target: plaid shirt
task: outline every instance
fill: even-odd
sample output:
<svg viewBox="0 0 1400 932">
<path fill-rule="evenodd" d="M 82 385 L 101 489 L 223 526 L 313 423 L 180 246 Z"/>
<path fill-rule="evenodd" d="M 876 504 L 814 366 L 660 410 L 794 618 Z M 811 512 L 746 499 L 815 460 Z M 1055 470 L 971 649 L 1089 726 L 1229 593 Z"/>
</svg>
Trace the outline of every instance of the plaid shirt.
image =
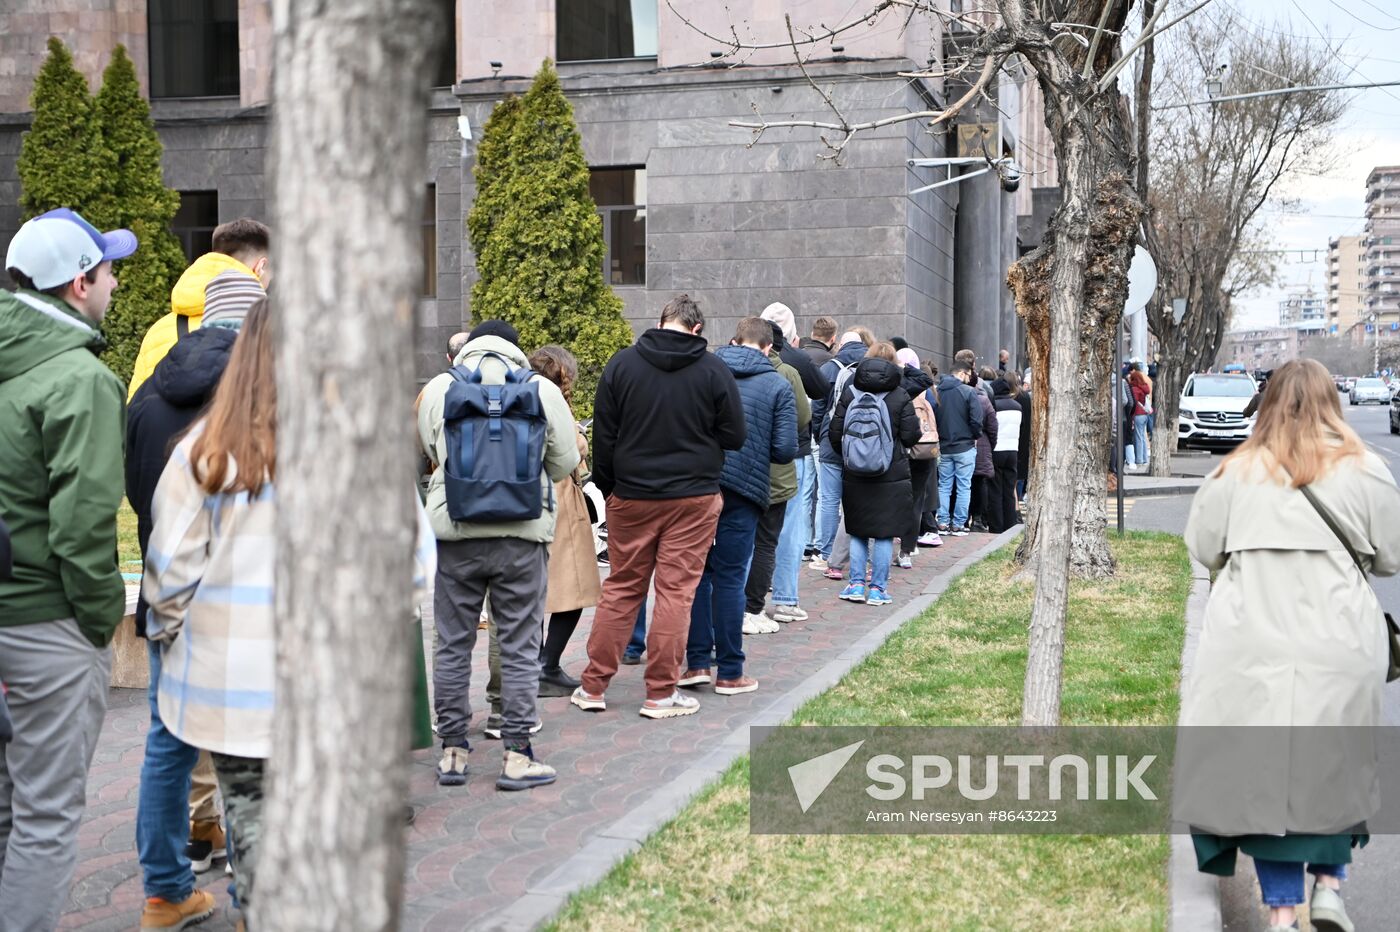
<svg viewBox="0 0 1400 932">
<path fill-rule="evenodd" d="M 143 590 L 150 607 L 147 623 L 148 636 L 162 643 L 162 667 L 157 702 L 163 723 L 181 741 L 200 748 L 243 757 L 270 757 L 276 680 L 274 573 L 276 562 L 274 490 L 270 482 L 254 497 L 245 492 L 208 494 L 194 481 L 188 456 L 198 428 L 177 445 L 159 481 L 152 507 L 155 522 L 147 550 Z M 435 566 L 434 539 L 421 505 L 414 496 L 418 518 L 414 581 L 416 602 L 423 598 Z M 414 613 L 405 606 L 404 619 L 412 619 Z"/>
</svg>

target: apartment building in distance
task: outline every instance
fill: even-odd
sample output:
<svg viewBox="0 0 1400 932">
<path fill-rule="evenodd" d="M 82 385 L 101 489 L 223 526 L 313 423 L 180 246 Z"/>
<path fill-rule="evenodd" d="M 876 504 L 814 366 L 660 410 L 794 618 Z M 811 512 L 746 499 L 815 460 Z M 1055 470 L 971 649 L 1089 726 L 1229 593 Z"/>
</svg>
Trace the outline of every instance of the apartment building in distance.
<svg viewBox="0 0 1400 932">
<path fill-rule="evenodd" d="M 738 319 L 779 300 L 793 308 L 803 328 L 819 314 L 870 325 L 880 336 L 902 336 L 923 355 L 945 365 L 963 345 L 992 360 L 1001 346 L 1017 351 L 1022 328 L 1004 281 L 1006 265 L 1037 243 L 1058 197 L 1055 166 L 1036 81 L 1008 71 L 984 103 L 932 132 L 918 121 L 896 122 L 861 135 L 848 146 L 841 165 L 825 158 L 817 129 L 770 130 L 757 141 L 734 120 L 820 118 L 827 105 L 793 62 L 791 49 L 768 48 L 734 57 L 716 39 L 736 24 L 760 46 L 785 39 L 782 10 L 768 0 L 566 0 L 438 0 L 447 41 L 423 96 L 430 128 L 424 148 L 404 155 L 422 164 L 425 275 L 419 314 L 418 367 L 420 379 L 437 372 L 446 338 L 470 321 L 475 266 L 464 228 L 474 192 L 472 169 L 482 126 L 494 105 L 509 94 L 522 94 L 544 58 L 554 58 L 579 126 L 608 250 L 603 271 L 637 330 L 654 322 L 663 303 L 680 291 L 698 297 L 712 321 L 706 333 L 722 341 Z M 95 87 L 116 43 L 124 43 L 135 62 L 163 142 L 165 181 L 183 195 L 175 230 L 191 256 L 207 248 L 213 226 L 239 215 L 268 215 L 264 154 L 271 106 L 271 0 L 9 0 L 0 6 L 0 245 L 21 222 L 15 161 L 29 120 L 28 98 L 50 34 L 68 42 L 78 67 Z M 807 70 L 855 122 L 941 108 L 962 92 L 950 79 L 901 77 L 900 72 L 928 71 L 961 54 L 969 36 L 933 17 L 916 16 L 908 30 L 893 14 L 812 48 Z M 1019 191 L 1007 192 L 995 172 L 930 190 L 918 190 L 947 177 L 947 169 L 910 166 L 911 158 L 1012 155 L 1025 171 Z M 850 0 L 808 0 L 792 9 L 795 23 L 844 23 Z"/>
<path fill-rule="evenodd" d="M 1366 180 L 1366 222 L 1364 238 L 1365 294 L 1362 320 L 1350 329 L 1355 341 L 1400 339 L 1400 165 L 1374 167 Z"/>
<path fill-rule="evenodd" d="M 1327 257 L 1326 308 L 1327 332 L 1332 335 L 1345 334 L 1365 316 L 1365 278 L 1364 237 L 1359 235 L 1334 237 L 1329 241 Z"/>
<path fill-rule="evenodd" d="M 1327 317 L 1326 299 L 1310 287 L 1289 292 L 1279 303 L 1279 326 L 1288 326 L 1307 325 L 1308 329 L 1321 328 L 1324 324 Z"/>
</svg>

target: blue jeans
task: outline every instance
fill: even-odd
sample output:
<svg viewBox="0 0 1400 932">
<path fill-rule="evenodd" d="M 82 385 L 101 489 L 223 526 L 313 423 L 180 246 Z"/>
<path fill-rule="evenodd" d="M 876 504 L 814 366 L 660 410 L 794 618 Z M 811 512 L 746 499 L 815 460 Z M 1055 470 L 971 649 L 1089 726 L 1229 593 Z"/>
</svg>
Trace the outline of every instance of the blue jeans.
<svg viewBox="0 0 1400 932">
<path fill-rule="evenodd" d="M 1264 904 L 1270 907 L 1282 907 L 1297 906 L 1305 901 L 1304 880 L 1304 863 L 1277 861 L 1255 858 L 1254 862 Z M 1340 881 L 1346 878 L 1346 865 L 1309 864 L 1307 870 L 1315 875 L 1327 875 L 1335 877 Z"/>
<path fill-rule="evenodd" d="M 819 481 L 818 496 L 819 530 L 817 537 L 817 545 L 823 558 L 830 557 L 840 515 L 842 488 L 842 467 L 840 463 L 819 462 Z"/>
<path fill-rule="evenodd" d="M 955 480 L 957 491 L 956 503 L 952 517 L 952 528 L 961 528 L 967 523 L 970 504 L 972 475 L 976 464 L 976 447 L 963 452 L 954 454 L 944 453 L 939 458 L 939 503 L 937 519 L 939 526 L 949 525 L 950 499 Z"/>
<path fill-rule="evenodd" d="M 807 538 L 804 542 L 804 549 L 817 550 L 820 546 L 818 539 L 819 524 L 817 520 L 818 481 L 818 459 L 815 451 L 799 458 L 799 499 L 801 503 L 801 513 Z M 792 519 L 790 513 L 784 522 Z"/>
<path fill-rule="evenodd" d="M 1148 465 L 1147 432 L 1150 415 L 1140 414 L 1133 417 L 1132 426 L 1132 445 L 1129 449 L 1126 461 L 1128 465 Z"/>
<path fill-rule="evenodd" d="M 190 830 L 189 799 L 192 773 L 198 760 L 199 751 L 174 736 L 166 729 L 159 715 L 157 699 L 161 667 L 161 652 L 157 641 L 148 643 L 150 675 L 149 702 L 151 715 L 140 779 L 136 828 L 138 855 L 143 874 L 145 896 L 180 903 L 194 891 L 195 879 L 186 851 Z"/>
<path fill-rule="evenodd" d="M 715 535 L 693 603 L 687 649 L 687 667 L 691 669 L 710 669 L 714 657 L 718 679 L 735 679 L 743 675 L 742 627 L 745 603 L 745 587 L 753 554 L 756 528 L 762 512 L 756 504 L 738 495 L 726 491 Z"/>
<path fill-rule="evenodd" d="M 779 538 L 775 555 L 775 566 L 772 580 L 773 600 L 776 605 L 797 605 L 799 601 L 798 581 L 804 546 L 809 536 L 806 505 L 801 494 L 787 502 L 783 527 Z M 799 488 L 804 485 L 809 469 L 808 459 L 804 457 L 796 460 Z"/>
<path fill-rule="evenodd" d="M 643 600 L 639 609 L 631 638 L 626 648 L 626 653 L 639 657 L 646 651 L 647 602 Z"/>
<path fill-rule="evenodd" d="M 865 574 L 867 563 L 871 564 L 871 587 L 883 590 L 887 589 L 889 573 L 893 549 L 893 538 L 876 539 L 868 542 L 866 538 L 852 537 L 850 541 L 851 558 L 850 562 L 849 581 L 853 584 L 865 584 Z"/>
</svg>

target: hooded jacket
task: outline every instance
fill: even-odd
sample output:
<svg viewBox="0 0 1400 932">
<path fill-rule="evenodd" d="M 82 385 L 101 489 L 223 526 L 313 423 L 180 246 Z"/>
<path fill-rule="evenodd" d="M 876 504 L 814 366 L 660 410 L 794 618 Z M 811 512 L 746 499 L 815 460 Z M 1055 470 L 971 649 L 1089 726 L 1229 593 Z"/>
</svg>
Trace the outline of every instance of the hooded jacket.
<svg viewBox="0 0 1400 932">
<path fill-rule="evenodd" d="M 572 412 L 559 389 L 551 380 L 535 377 L 547 422 L 547 431 L 541 480 L 543 501 L 547 504 L 536 519 L 515 522 L 471 523 L 454 521 L 449 514 L 442 464 L 447 454 L 447 439 L 443 417 L 444 401 L 454 376 L 446 372 L 438 375 L 424 387 L 418 409 L 417 424 L 421 448 L 428 451 L 434 467 L 425 502 L 431 529 L 439 541 L 454 541 L 468 539 L 514 538 L 530 542 L 548 543 L 553 540 L 558 502 L 553 504 L 553 483 L 570 475 L 580 462 Z M 454 365 L 481 371 L 483 384 L 504 385 L 507 367 L 491 353 L 507 360 L 512 368 L 530 368 L 525 354 L 511 342 L 496 336 L 482 336 L 468 342 L 454 360 Z"/>
<path fill-rule="evenodd" d="M 10 530 L 14 564 L 12 578 L 0 582 L 0 626 L 15 626 L 74 618 L 89 641 L 99 648 L 108 644 L 125 610 L 125 591 L 117 563 L 116 515 L 123 492 L 122 469 L 124 423 L 121 381 L 97 358 L 106 345 L 99 332 L 64 301 L 22 289 L 14 293 L 0 292 L 0 509 Z"/>
<path fill-rule="evenodd" d="M 627 499 L 664 500 L 718 494 L 726 450 L 740 450 L 746 439 L 744 412 L 735 378 L 728 367 L 709 351 L 704 337 L 655 327 L 645 332 L 633 346 L 617 352 L 606 366 L 596 393 L 593 428 L 593 481 L 602 493 Z"/>
<path fill-rule="evenodd" d="M 944 374 L 938 383 L 939 405 L 935 413 L 940 439 L 940 454 L 947 455 L 963 453 L 974 448 L 976 439 L 982 434 L 983 412 L 976 391 L 950 374 Z"/>
<path fill-rule="evenodd" d="M 137 391 L 150 376 L 156 365 L 179 339 L 181 328 L 191 332 L 200 327 L 204 310 L 205 292 L 210 280 L 222 272 L 233 270 L 255 277 L 251 269 L 232 256 L 211 252 L 199 257 L 186 269 L 172 289 L 171 296 L 171 312 L 158 320 L 148 329 L 138 353 L 127 395 L 128 400 L 133 399 Z"/>
<path fill-rule="evenodd" d="M 153 524 L 152 501 L 157 485 L 178 437 L 202 414 L 227 366 L 238 331 L 212 327 L 191 333 L 176 344 L 156 366 L 151 376 L 139 389 L 128 406 L 125 478 L 126 495 L 137 517 L 138 541 L 142 555 L 146 553 Z M 143 593 L 138 600 L 135 619 L 136 633 L 144 638 L 147 607 Z"/>
<path fill-rule="evenodd" d="M 913 498 L 910 467 L 905 449 L 917 442 L 922 432 L 917 415 L 909 397 L 900 386 L 901 374 L 899 367 L 883 359 L 864 359 L 858 365 L 852 383 L 845 388 L 834 412 L 829 433 L 830 440 L 839 458 L 843 438 L 846 413 L 854 395 L 853 387 L 870 392 L 885 392 L 885 401 L 895 442 L 891 464 L 881 476 L 871 478 L 844 475 L 842 482 L 842 502 L 846 530 L 850 536 L 879 539 L 891 538 L 903 533 L 913 514 Z"/>
<path fill-rule="evenodd" d="M 999 439 L 997 414 L 993 403 L 988 397 L 986 391 L 974 390 L 978 396 L 977 400 L 981 407 L 982 417 L 981 427 L 982 432 L 975 442 L 977 453 L 974 475 L 989 478 L 995 475 L 992 452 Z"/>
<path fill-rule="evenodd" d="M 920 368 L 904 365 L 901 371 L 901 386 L 909 396 L 911 400 L 919 394 L 934 386 L 934 380 Z"/>
<path fill-rule="evenodd" d="M 736 380 L 746 428 L 746 439 L 740 448 L 725 453 L 720 485 L 725 491 L 742 496 L 761 509 L 766 509 L 770 502 L 770 464 L 791 464 L 797 454 L 797 409 L 793 388 L 761 351 L 747 346 L 722 346 L 714 354 L 732 373 Z"/>
<path fill-rule="evenodd" d="M 867 348 L 863 342 L 855 340 L 842 345 L 828 362 L 820 368 L 826 387 L 823 401 L 813 403 L 813 423 L 819 442 L 819 458 L 822 463 L 837 464 L 841 462 L 839 452 L 832 449 L 827 432 L 829 428 L 829 416 L 833 411 L 838 399 L 834 397 L 836 383 L 842 366 L 855 365 L 864 358 Z"/>
<path fill-rule="evenodd" d="M 994 405 L 997 423 L 997 438 L 993 448 L 993 453 L 1018 452 L 1020 446 L 1023 412 L 1022 406 L 1016 398 L 1012 397 L 1009 386 L 1002 380 L 998 380 L 993 383 L 995 399 Z"/>
<path fill-rule="evenodd" d="M 779 354 L 770 349 L 769 358 L 779 374 L 783 376 L 793 391 L 795 401 L 798 437 L 798 459 L 810 451 L 810 430 L 811 410 L 809 400 L 803 388 L 801 379 L 796 369 L 781 360 Z M 796 496 L 799 490 L 796 460 L 785 464 L 774 463 L 770 464 L 770 481 L 769 506 L 787 502 Z M 805 445 L 802 439 L 804 435 L 809 439 Z"/>
<path fill-rule="evenodd" d="M 824 343 L 811 337 L 800 340 L 799 348 L 809 356 L 818 370 L 833 358 L 833 351 Z"/>
<path fill-rule="evenodd" d="M 793 369 L 800 381 L 793 388 L 800 397 L 799 409 L 805 405 L 808 409 L 806 418 L 799 417 L 799 450 L 804 454 L 810 449 L 811 433 L 810 423 L 811 417 L 810 401 L 826 397 L 827 387 L 819 369 L 806 352 L 788 345 L 779 324 L 770 321 L 774 333 L 773 352 L 777 354 L 782 363 Z"/>
</svg>

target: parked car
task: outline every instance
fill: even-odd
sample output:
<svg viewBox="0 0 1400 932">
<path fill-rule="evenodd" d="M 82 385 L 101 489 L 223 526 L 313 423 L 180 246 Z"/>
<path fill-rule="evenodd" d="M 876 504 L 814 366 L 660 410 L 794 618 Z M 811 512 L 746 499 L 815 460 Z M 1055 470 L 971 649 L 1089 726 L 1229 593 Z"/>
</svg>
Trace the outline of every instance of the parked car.
<svg viewBox="0 0 1400 932">
<path fill-rule="evenodd" d="M 1380 378 L 1363 378 L 1357 380 L 1349 393 L 1350 405 L 1354 406 L 1360 404 L 1373 403 L 1386 404 L 1390 402 L 1391 396 L 1390 390 Z"/>
<path fill-rule="evenodd" d="M 1391 434 L 1400 434 L 1400 390 L 1393 395 L 1390 403 L 1389 418 L 1389 428 Z"/>
<path fill-rule="evenodd" d="M 1334 385 L 1339 392 L 1344 392 L 1348 391 L 1345 377 L 1339 376 L 1334 376 Z"/>
<path fill-rule="evenodd" d="M 1344 382 L 1345 391 L 1350 392 L 1358 380 L 1354 377 L 1347 377 Z"/>
<path fill-rule="evenodd" d="M 1233 448 L 1251 435 L 1255 419 L 1244 415 L 1244 410 L 1258 389 L 1255 382 L 1248 374 L 1207 374 L 1197 373 L 1188 377 L 1180 399 L 1178 423 L 1178 447 L 1182 449 L 1193 447 L 1212 449 Z"/>
</svg>

